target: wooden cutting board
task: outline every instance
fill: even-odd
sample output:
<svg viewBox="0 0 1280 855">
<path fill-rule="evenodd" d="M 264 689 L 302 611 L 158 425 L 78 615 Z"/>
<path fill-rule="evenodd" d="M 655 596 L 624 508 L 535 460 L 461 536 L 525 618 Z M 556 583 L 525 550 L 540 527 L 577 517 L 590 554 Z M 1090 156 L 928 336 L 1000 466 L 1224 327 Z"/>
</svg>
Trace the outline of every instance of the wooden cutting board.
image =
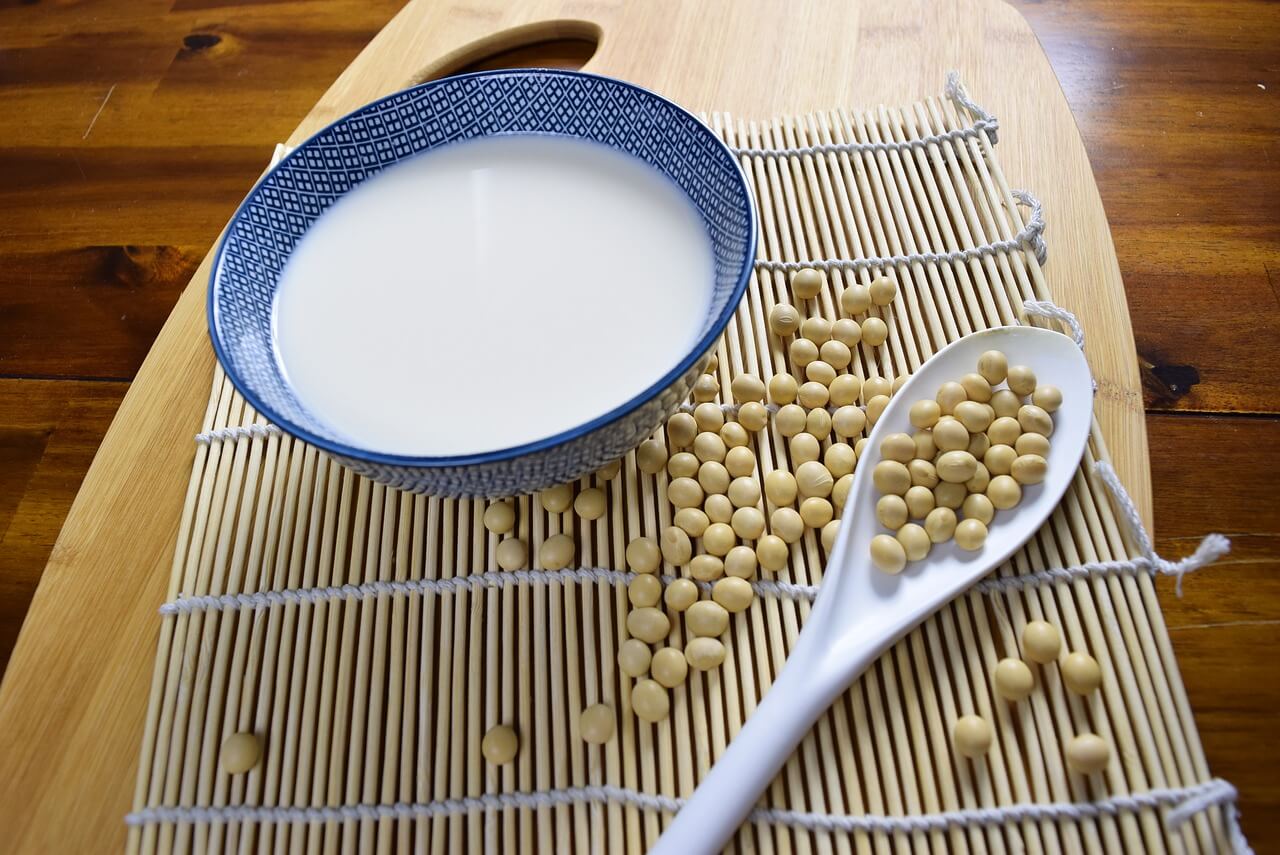
<svg viewBox="0 0 1280 855">
<path fill-rule="evenodd" d="M 957 69 L 975 99 L 1001 120 L 999 156 L 1013 186 L 1029 188 L 1042 199 L 1049 225 L 1049 281 L 1058 302 L 1079 314 L 1088 332 L 1087 353 L 1098 380 L 1097 415 L 1122 478 L 1149 520 L 1150 494 L 1145 431 L 1131 328 L 1111 237 L 1082 143 L 1067 104 L 1035 36 L 1019 14 L 999 0 L 967 0 L 943 5 L 926 0 L 832 0 L 799 4 L 758 0 L 645 0 L 534 0 L 530 2 L 417 0 L 406 7 L 343 73 L 287 141 L 296 144 L 330 121 L 376 97 L 504 50 L 554 38 L 573 37 L 599 42 L 585 69 L 626 79 L 655 90 L 696 111 L 723 110 L 748 119 L 837 107 L 909 102 L 941 91 L 946 70 Z M 0 822 L 8 852 L 84 852 L 120 849 L 130 800 L 167 575 L 213 363 L 204 312 L 209 263 L 206 258 L 165 325 L 99 450 L 50 559 L 0 690 Z"/>
</svg>

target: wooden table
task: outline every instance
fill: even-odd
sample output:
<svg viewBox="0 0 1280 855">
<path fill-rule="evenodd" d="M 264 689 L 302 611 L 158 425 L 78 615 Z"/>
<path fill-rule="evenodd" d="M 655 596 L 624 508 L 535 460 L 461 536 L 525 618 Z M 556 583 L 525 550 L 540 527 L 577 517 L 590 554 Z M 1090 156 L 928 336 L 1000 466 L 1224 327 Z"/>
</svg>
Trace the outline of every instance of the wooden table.
<svg viewBox="0 0 1280 855">
<path fill-rule="evenodd" d="M 339 73 L 401 3 L 337 0 L 322 4 L 174 2 L 159 8 L 118 1 L 94 6 L 22 6 L 0 10 L 0 100 L 0 177 L 0 552 L 0 664 L 6 659 L 65 514 L 105 429 L 156 333 L 217 232 L 271 153 Z M 1280 692 L 1267 645 L 1280 621 L 1280 584 L 1276 580 L 1280 504 L 1266 462 L 1280 433 L 1276 369 L 1269 352 L 1280 337 L 1280 302 L 1273 271 L 1280 270 L 1276 81 L 1280 23 L 1265 3 L 1029 3 L 1021 7 L 1043 42 L 1073 106 L 1108 211 L 1128 295 L 1144 382 L 1159 549 L 1181 555 L 1207 530 L 1233 535 L 1236 551 L 1218 569 L 1188 582 L 1186 598 L 1177 601 L 1165 585 L 1164 605 L 1213 770 L 1242 787 L 1246 829 L 1260 852 L 1280 843 L 1279 796 L 1269 727 Z M 571 40 L 504 58 L 508 64 L 582 63 L 588 50 Z M 1050 243 L 1070 240 L 1070 224 L 1051 224 Z M 150 663 L 152 639 L 137 639 L 137 656 Z"/>
</svg>

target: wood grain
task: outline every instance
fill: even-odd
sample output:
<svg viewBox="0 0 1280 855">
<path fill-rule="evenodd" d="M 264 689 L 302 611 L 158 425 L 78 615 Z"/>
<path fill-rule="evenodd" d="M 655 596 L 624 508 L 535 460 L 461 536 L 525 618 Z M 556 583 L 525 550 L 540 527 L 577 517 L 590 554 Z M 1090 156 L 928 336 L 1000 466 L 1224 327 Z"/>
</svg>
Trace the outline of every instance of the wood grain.
<svg viewBox="0 0 1280 855">
<path fill-rule="evenodd" d="M 1125 282 L 1139 353 L 1148 366 L 1144 384 L 1153 409 L 1280 413 L 1280 388 L 1269 352 L 1280 337 L 1280 201 L 1277 193 L 1280 83 L 1274 76 L 1280 52 L 1280 17 L 1268 2 L 1183 2 L 1166 3 L 1076 4 L 1057 2 L 1019 4 L 1051 56 L 1082 131 L 1109 218 Z"/>
<path fill-rule="evenodd" d="M 124 383 L 1 379 L 0 384 L 0 669 L 7 661 L 29 603 L 71 501 L 128 386 Z"/>
<path fill-rule="evenodd" d="M 1152 461 L 1159 551 L 1170 556 L 1189 553 L 1206 531 L 1219 531 L 1232 538 L 1232 553 L 1212 569 L 1185 580 L 1183 598 L 1175 597 L 1173 580 L 1163 580 L 1159 586 L 1163 609 L 1211 769 L 1241 790 L 1244 827 L 1258 852 L 1273 851 L 1280 842 L 1280 783 L 1274 773 L 1278 753 L 1266 731 L 1280 704 L 1280 668 L 1267 653 L 1280 629 L 1280 507 L 1273 471 L 1257 464 L 1254 450 L 1280 443 L 1280 424 L 1275 419 L 1161 413 L 1148 416 Z"/>
<path fill-rule="evenodd" d="M 1187 552 L 1207 529 L 1237 537 L 1228 568 L 1188 581 L 1184 600 L 1163 599 L 1213 770 L 1242 786 L 1245 827 L 1261 852 L 1280 844 L 1270 723 L 1280 695 L 1274 661 L 1254 654 L 1274 633 L 1277 607 L 1276 489 L 1256 461 L 1279 437 L 1273 344 L 1279 332 L 1276 131 L 1278 19 L 1261 2 L 1109 3 L 1021 2 L 1067 93 L 1107 206 L 1145 372 L 1158 541 L 1166 555 Z M 117 1 L 90 6 L 42 4 L 0 8 L 0 374 L 7 377 L 131 379 L 204 251 L 269 156 L 337 75 L 401 4 L 388 2 L 134 4 Z M 101 732 L 136 732 L 141 713 L 125 702 L 143 695 L 153 650 L 154 614 L 172 543 L 157 541 L 118 565 L 124 575 L 91 572 L 101 530 L 62 541 L 46 575 L 42 615 L 88 597 L 118 606 L 114 626 L 77 645 L 30 651 L 67 664 L 57 683 L 80 692 L 50 700 L 39 671 L 14 669 L 3 687 L 6 724 L 19 704 L 42 710 L 0 737 L 4 747 L 42 738 L 65 742 L 43 765 L 23 802 L 85 766 L 104 787 L 131 781 L 135 744 L 101 745 Z M 125 383 L 0 381 L 0 650 L 6 655 L 23 608 Z M 828 67 L 831 84 L 780 85 L 775 71 L 761 94 L 704 72 L 726 63 L 725 47 L 698 54 L 700 73 L 681 80 L 672 69 L 649 80 L 697 108 L 726 108 L 748 115 L 911 97 L 939 87 L 933 72 L 913 65 L 911 43 L 928 35 L 913 21 L 879 30 L 849 7 L 836 31 L 885 37 L 880 60 L 849 70 L 855 50 L 834 63 L 801 17 L 776 29 L 797 45 L 784 64 L 790 82 Z M 139 495 L 112 488 L 138 475 L 129 466 L 100 464 L 86 487 L 114 494 L 112 519 L 171 531 L 190 453 L 188 424 L 173 424 L 152 445 L 171 482 Z M 1013 152 L 1045 130 L 1013 123 L 1036 108 L 1032 92 L 1006 97 L 993 80 L 944 51 L 938 64 L 960 64 L 975 93 L 1006 122 L 1001 154 L 1014 179 L 1043 192 L 1042 166 Z M 158 417 L 199 408 L 207 388 L 208 358 L 197 354 L 151 365 L 150 376 L 199 378 L 146 405 Z M 1054 287 L 1080 235 L 1048 196 Z M 101 797 L 80 800 L 84 826 L 118 833 L 119 804 Z M 1002 49 L 1028 49 L 1026 33 L 1002 10 L 990 24 Z M 60 829 L 23 819 L 26 848 L 49 850 Z M 203 340 L 203 322 L 186 319 L 168 338 Z M 494 9 L 476 6 L 476 31 L 498 28 Z M 564 45 L 547 53 L 571 65 L 584 50 Z M 679 58 L 668 45 L 653 50 L 674 70 Z M 199 315 L 199 301 L 189 292 L 186 314 Z M 532 48 L 506 61 L 535 62 Z M 143 626 L 141 639 L 116 629 Z M 1194 415 L 1245 411 L 1250 417 Z M 677 13 L 668 26 L 690 25 Z"/>
</svg>

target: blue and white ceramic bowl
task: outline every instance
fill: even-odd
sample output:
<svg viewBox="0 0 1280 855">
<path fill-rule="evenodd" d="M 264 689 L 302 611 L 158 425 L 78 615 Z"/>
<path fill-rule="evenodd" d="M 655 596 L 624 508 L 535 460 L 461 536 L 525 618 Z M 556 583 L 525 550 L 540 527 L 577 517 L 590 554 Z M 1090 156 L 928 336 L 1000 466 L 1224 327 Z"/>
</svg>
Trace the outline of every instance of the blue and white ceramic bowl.
<svg viewBox="0 0 1280 855">
<path fill-rule="evenodd" d="M 388 96 L 333 123 L 289 154 L 254 188 L 234 216 L 216 256 L 208 306 L 212 344 L 230 379 L 253 406 L 285 431 L 326 450 L 364 476 L 398 488 L 452 497 L 513 495 L 572 480 L 623 455 L 651 434 L 686 398 L 705 358 L 740 302 L 751 271 L 756 239 L 756 218 L 748 186 L 732 152 L 697 118 L 670 101 L 631 84 L 595 75 L 554 70 L 508 70 L 465 75 L 428 83 Z M 632 400 L 577 427 L 539 441 L 479 454 L 451 457 L 408 457 L 351 445 L 301 405 L 286 380 L 272 335 L 272 306 L 281 271 L 309 226 L 342 195 L 388 166 L 433 148 L 474 137 L 516 133 L 556 134 L 596 141 L 643 159 L 679 185 L 700 212 L 715 252 L 714 294 L 698 340 L 679 364 Z"/>
</svg>

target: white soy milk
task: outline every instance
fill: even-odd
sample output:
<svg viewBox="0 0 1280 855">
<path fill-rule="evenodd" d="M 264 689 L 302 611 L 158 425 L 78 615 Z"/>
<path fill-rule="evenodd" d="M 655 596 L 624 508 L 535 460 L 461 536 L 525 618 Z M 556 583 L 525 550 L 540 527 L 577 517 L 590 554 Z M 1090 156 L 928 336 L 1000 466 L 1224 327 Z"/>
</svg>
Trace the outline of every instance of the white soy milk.
<svg viewBox="0 0 1280 855">
<path fill-rule="evenodd" d="M 399 455 L 448 456 L 498 450 L 549 437 L 606 413 L 656 382 L 690 350 L 707 317 L 713 281 L 713 250 L 699 214 L 678 188 L 644 162 L 594 143 L 558 137 L 528 135 L 485 138 L 449 146 L 399 163 L 362 184 L 319 217 L 294 251 L 281 276 L 274 317 L 279 360 L 300 401 L 320 420 L 358 447 Z"/>
</svg>

